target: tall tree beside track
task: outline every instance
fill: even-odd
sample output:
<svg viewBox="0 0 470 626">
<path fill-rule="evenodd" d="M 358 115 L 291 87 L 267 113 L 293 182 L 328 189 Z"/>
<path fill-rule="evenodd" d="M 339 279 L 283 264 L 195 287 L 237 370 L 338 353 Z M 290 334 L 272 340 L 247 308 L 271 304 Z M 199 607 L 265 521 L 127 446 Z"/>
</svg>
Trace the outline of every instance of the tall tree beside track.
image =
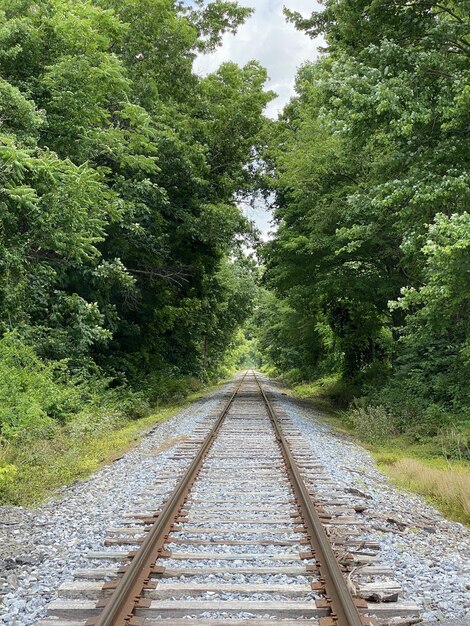
<svg viewBox="0 0 470 626">
<path fill-rule="evenodd" d="M 235 31 L 252 11 L 229 1 L 197 2 L 190 10 L 175 0 L 0 0 L 0 221 L 0 326 L 3 332 L 13 329 L 45 359 L 67 359 L 69 369 L 93 371 L 97 365 L 113 376 L 138 377 L 156 369 L 204 376 L 208 367 L 216 368 L 241 321 L 247 316 L 251 305 L 245 283 L 248 264 L 237 259 L 241 241 L 252 230 L 235 204 L 236 195 L 249 193 L 256 181 L 256 156 L 264 122 L 262 112 L 272 95 L 264 90 L 266 71 L 253 61 L 242 68 L 230 63 L 203 79 L 193 73 L 192 66 L 196 53 L 214 49 L 225 31 Z M 226 314 L 233 297 L 239 302 L 236 314 Z"/>
<path fill-rule="evenodd" d="M 280 227 L 274 240 L 266 246 L 267 284 L 275 290 L 278 303 L 264 303 L 273 321 L 261 331 L 261 341 L 279 370 L 295 370 L 298 379 L 337 371 L 374 402 L 384 403 L 399 416 L 402 427 L 417 422 L 432 431 L 456 415 L 468 420 L 470 360 L 468 257 L 470 241 L 469 201 L 470 47 L 470 1 L 326 0 L 324 9 L 305 18 L 288 10 L 287 17 L 312 37 L 321 33 L 327 40 L 326 54 L 299 70 L 296 95 L 272 130 L 271 149 L 266 157 L 271 167 L 277 206 L 275 215 Z M 295 337 L 290 350 L 286 346 L 286 337 Z"/>
</svg>

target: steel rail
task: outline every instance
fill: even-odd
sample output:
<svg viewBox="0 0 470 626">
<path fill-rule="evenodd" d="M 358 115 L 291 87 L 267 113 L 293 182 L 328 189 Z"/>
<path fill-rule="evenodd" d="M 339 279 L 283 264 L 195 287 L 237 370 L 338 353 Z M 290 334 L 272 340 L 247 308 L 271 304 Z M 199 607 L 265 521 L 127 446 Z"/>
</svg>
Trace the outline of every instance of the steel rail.
<svg viewBox="0 0 470 626">
<path fill-rule="evenodd" d="M 301 474 L 284 434 L 279 420 L 255 372 L 252 371 L 262 395 L 286 464 L 287 471 L 305 524 L 307 529 L 310 541 L 326 591 L 326 595 L 330 602 L 332 623 L 338 626 L 364 626 L 364 622 L 356 606 L 353 598 L 347 586 L 331 545 Z"/>
<path fill-rule="evenodd" d="M 142 592 L 148 583 L 157 559 L 162 550 L 175 519 L 178 515 L 197 476 L 203 462 L 240 388 L 246 377 L 246 371 L 235 390 L 226 404 L 187 470 L 173 491 L 155 522 L 146 535 L 142 544 L 116 585 L 115 589 L 98 616 L 92 618 L 87 622 L 87 626 L 126 626 L 140 623 L 133 615 L 134 609 L 138 607 Z"/>
</svg>

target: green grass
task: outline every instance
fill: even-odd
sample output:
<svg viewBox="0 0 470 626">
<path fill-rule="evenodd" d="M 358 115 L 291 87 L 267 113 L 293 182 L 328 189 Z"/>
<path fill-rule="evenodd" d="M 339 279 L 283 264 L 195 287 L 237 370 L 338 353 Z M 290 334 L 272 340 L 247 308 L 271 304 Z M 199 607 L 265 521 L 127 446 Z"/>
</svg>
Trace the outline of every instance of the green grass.
<svg viewBox="0 0 470 626">
<path fill-rule="evenodd" d="M 291 392 L 294 397 L 305 400 L 315 399 L 316 403 L 320 402 L 326 406 L 337 407 L 345 407 L 351 402 L 354 397 L 354 388 L 340 379 L 336 374 L 331 376 L 326 376 L 311 382 L 304 382 L 293 387 Z"/>
<path fill-rule="evenodd" d="M 443 513 L 449 519 L 470 525 L 470 463 L 463 460 L 449 460 L 445 457 L 442 442 L 437 438 L 430 438 L 417 441 L 406 435 L 388 436 L 386 444 L 376 442 L 372 443 L 361 438 L 348 417 L 347 412 L 338 409 L 338 403 L 334 403 L 329 396 L 331 389 L 335 389 L 338 380 L 333 377 L 310 383 L 303 383 L 285 391 L 293 397 L 308 403 L 321 411 L 321 419 L 331 425 L 335 430 L 355 436 L 362 445 L 371 452 L 382 472 L 388 476 L 398 487 L 421 495 Z"/>
<path fill-rule="evenodd" d="M 51 438 L 35 440 L 16 448 L 12 445 L 0 446 L 0 468 L 7 467 L 6 471 L 0 474 L 0 503 L 27 506 L 36 505 L 62 487 L 87 477 L 102 466 L 112 462 L 141 441 L 143 435 L 155 425 L 168 419 L 217 386 L 213 385 L 192 393 L 184 399 L 175 400 L 155 409 L 149 416 L 136 420 L 126 420 L 104 432 L 100 429 L 96 435 L 88 429 L 85 434 L 71 437 L 70 432 L 66 427 L 59 428 Z"/>
</svg>

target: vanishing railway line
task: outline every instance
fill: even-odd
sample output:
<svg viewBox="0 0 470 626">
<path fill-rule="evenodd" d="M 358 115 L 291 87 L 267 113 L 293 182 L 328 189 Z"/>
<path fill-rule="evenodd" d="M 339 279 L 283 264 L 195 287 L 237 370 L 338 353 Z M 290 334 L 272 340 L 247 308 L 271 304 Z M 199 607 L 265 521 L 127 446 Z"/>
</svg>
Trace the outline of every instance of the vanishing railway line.
<svg viewBox="0 0 470 626">
<path fill-rule="evenodd" d="M 90 554 L 90 559 L 103 561 L 107 566 L 78 571 L 73 582 L 61 585 L 59 599 L 50 603 L 48 617 L 39 626 L 148 626 L 186 624 L 189 617 L 197 625 L 248 624 L 255 626 L 282 620 L 285 626 L 304 620 L 320 626 L 359 626 L 367 624 L 415 623 L 418 611 L 414 604 L 399 601 L 400 586 L 390 578 L 391 570 L 376 563 L 378 545 L 360 538 L 364 503 L 351 503 L 351 496 L 337 491 L 311 454 L 301 436 L 285 416 L 274 409 L 254 372 L 243 375 L 220 415 L 203 421 L 190 439 L 176 447 L 171 472 L 161 476 L 154 489 L 135 502 L 120 528 L 109 529 L 105 551 Z"/>
</svg>

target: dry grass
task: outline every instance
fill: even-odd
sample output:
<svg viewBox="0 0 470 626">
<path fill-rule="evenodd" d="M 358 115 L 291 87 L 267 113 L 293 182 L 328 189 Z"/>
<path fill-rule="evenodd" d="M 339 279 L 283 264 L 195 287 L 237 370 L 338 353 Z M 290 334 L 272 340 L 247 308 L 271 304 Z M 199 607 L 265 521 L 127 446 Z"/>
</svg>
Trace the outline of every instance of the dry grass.
<svg viewBox="0 0 470 626">
<path fill-rule="evenodd" d="M 410 458 L 402 458 L 393 463 L 386 463 L 384 469 L 393 479 L 401 485 L 434 500 L 447 513 L 459 521 L 470 524 L 470 471 L 459 467 L 438 468 L 427 465 L 419 460 Z"/>
<path fill-rule="evenodd" d="M 180 435 L 180 436 L 169 439 L 160 446 L 156 448 L 153 448 L 150 452 L 151 455 L 158 455 L 167 450 L 189 439 L 188 435 Z"/>
</svg>

